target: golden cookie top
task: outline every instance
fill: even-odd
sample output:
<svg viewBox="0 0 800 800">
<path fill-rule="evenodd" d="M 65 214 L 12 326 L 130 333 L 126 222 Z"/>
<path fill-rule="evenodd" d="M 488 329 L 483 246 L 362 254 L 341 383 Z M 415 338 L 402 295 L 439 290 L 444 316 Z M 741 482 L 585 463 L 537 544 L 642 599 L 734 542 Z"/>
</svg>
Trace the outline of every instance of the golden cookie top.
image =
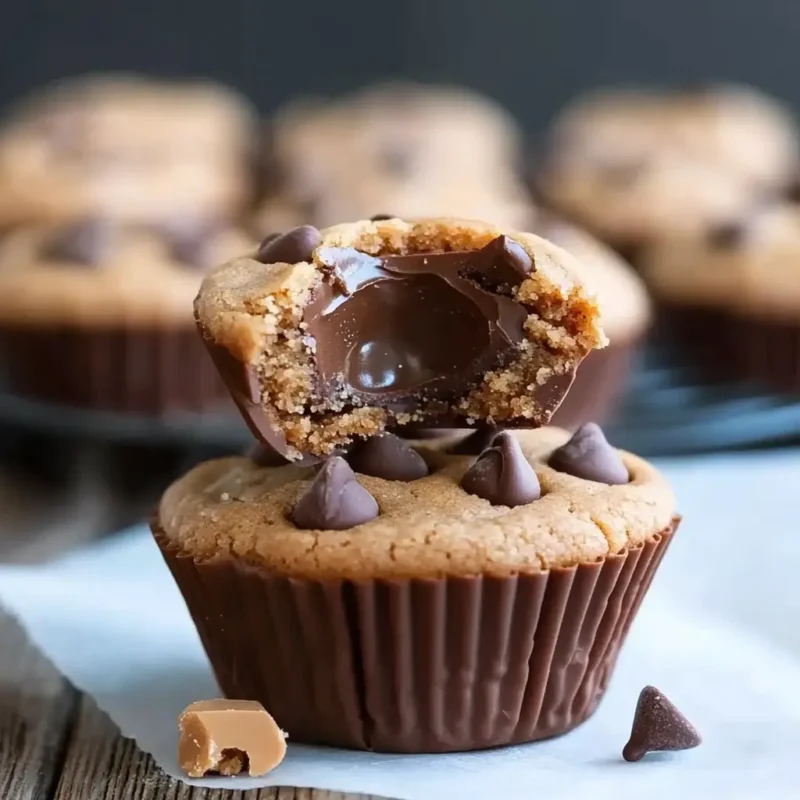
<svg viewBox="0 0 800 800">
<path fill-rule="evenodd" d="M 394 218 L 389 220 L 361 221 L 333 226 L 322 231 L 311 259 L 292 264 L 264 264 L 253 257 L 237 259 L 211 271 L 204 280 L 195 304 L 197 317 L 216 343 L 227 348 L 243 361 L 253 361 L 263 340 L 281 323 L 293 326 L 298 324 L 288 306 L 307 304 L 311 290 L 322 281 L 328 269 L 319 256 L 322 248 L 353 248 L 365 254 L 447 252 L 480 248 L 499 236 L 506 235 L 521 245 L 536 267 L 521 285 L 518 294 L 533 304 L 541 302 L 541 324 L 562 322 L 570 315 L 575 316 L 574 339 L 587 349 L 605 346 L 606 338 L 600 325 L 595 290 L 583 284 L 583 272 L 571 255 L 541 237 L 481 222 L 454 218 L 426 218 L 407 220 Z M 282 312 L 280 307 L 283 300 L 288 307 Z"/>
<path fill-rule="evenodd" d="M 303 529 L 292 521 L 301 499 L 308 496 L 317 472 L 308 466 L 261 467 L 247 457 L 219 459 L 202 464 L 174 483 L 162 497 L 156 525 L 167 541 L 184 553 L 203 560 L 226 555 L 280 574 L 319 579 L 355 579 L 457 575 L 531 573 L 588 562 L 637 546 L 670 526 L 675 513 L 675 498 L 665 478 L 645 460 L 623 451 L 612 451 L 625 474 L 624 483 L 608 484 L 567 473 L 568 463 L 553 456 L 570 438 L 568 432 L 546 428 L 512 434 L 524 469 L 530 469 L 539 491 L 508 502 L 521 502 L 513 508 L 474 493 L 482 489 L 464 478 L 469 471 L 475 477 L 476 457 L 448 454 L 446 445 L 414 443 L 414 449 L 424 460 L 429 474 L 414 479 L 392 480 L 359 473 L 356 465 L 357 488 L 374 498 L 373 518 L 341 530 Z"/>
</svg>

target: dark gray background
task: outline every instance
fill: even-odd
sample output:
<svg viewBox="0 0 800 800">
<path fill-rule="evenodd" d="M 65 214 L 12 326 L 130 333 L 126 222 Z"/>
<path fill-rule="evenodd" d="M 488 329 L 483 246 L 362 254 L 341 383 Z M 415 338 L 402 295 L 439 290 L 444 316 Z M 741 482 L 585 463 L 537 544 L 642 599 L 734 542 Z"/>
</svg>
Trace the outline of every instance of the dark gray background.
<svg viewBox="0 0 800 800">
<path fill-rule="evenodd" d="M 529 129 L 540 128 L 557 107 L 582 88 L 609 83 L 686 83 L 725 79 L 753 83 L 800 106 L 800 77 L 798 47 L 800 40 L 800 1 L 794 0 L 398 0 L 307 1 L 233 0 L 32 0 L 15 3 L 6 0 L 0 31 L 0 103 L 52 78 L 93 70 L 134 69 L 170 76 L 209 75 L 238 86 L 266 111 L 295 93 L 343 91 L 380 78 L 405 77 L 465 83 L 494 95 L 521 117 Z"/>
</svg>

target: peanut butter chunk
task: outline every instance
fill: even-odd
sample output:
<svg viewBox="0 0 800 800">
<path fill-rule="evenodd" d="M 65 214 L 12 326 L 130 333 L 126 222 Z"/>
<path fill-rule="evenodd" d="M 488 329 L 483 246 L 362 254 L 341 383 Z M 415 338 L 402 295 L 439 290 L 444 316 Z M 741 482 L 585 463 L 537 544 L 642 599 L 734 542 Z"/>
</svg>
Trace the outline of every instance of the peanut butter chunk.
<svg viewBox="0 0 800 800">
<path fill-rule="evenodd" d="M 286 750 L 285 735 L 259 702 L 245 700 L 212 699 L 198 701 L 188 706 L 179 717 L 179 732 L 178 758 L 181 768 L 191 777 L 202 777 L 211 771 L 225 776 L 247 771 L 252 776 L 260 776 L 275 768 L 284 758 Z"/>
</svg>

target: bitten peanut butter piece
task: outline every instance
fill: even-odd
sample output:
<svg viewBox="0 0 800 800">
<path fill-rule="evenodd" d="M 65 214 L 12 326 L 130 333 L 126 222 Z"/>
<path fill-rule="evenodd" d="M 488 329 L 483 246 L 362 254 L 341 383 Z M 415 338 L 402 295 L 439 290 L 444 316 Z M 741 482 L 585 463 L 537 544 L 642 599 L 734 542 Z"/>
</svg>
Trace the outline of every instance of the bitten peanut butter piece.
<svg viewBox="0 0 800 800">
<path fill-rule="evenodd" d="M 285 735 L 259 702 L 244 700 L 211 699 L 196 702 L 188 706 L 179 717 L 179 736 L 178 754 L 180 766 L 191 777 L 201 777 L 211 771 L 227 776 L 246 771 L 253 776 L 260 776 L 275 768 L 284 758 L 286 750 Z"/>
</svg>

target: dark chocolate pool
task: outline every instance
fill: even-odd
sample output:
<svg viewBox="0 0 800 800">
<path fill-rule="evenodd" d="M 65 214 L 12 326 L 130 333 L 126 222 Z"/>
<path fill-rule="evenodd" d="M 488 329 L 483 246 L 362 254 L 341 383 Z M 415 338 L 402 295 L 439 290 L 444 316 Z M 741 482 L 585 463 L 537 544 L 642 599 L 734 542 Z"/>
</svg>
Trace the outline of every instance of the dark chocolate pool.
<svg viewBox="0 0 800 800">
<path fill-rule="evenodd" d="M 487 371 L 507 361 L 524 337 L 523 326 L 529 311 L 511 297 L 511 289 L 520 283 L 533 267 L 530 259 L 518 244 L 502 236 L 480 250 L 374 257 L 351 248 L 322 247 L 316 255 L 329 271 L 306 309 L 304 319 L 316 343 L 316 366 L 325 393 L 344 393 L 370 404 L 401 404 L 422 398 L 445 400 L 462 394 Z"/>
</svg>

